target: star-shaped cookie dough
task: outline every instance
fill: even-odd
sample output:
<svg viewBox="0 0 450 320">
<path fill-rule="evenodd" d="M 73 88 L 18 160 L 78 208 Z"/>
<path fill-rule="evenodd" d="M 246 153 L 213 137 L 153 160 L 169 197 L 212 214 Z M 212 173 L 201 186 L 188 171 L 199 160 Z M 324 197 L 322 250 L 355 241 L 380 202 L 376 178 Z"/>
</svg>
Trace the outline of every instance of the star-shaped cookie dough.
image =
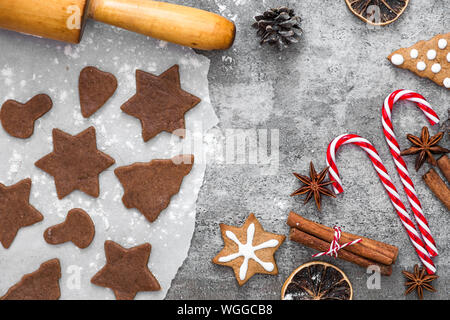
<svg viewBox="0 0 450 320">
<path fill-rule="evenodd" d="M 192 168 L 194 160 L 194 155 L 179 155 L 170 159 L 156 159 L 146 163 L 136 163 L 115 169 L 115 173 L 124 188 L 124 194 L 122 198 L 124 205 L 128 208 L 136 208 L 151 222 L 155 221 L 158 217 L 161 211 L 165 209 L 169 204 L 172 196 L 179 192 L 184 177 L 189 174 Z"/>
<path fill-rule="evenodd" d="M 77 189 L 95 197 L 99 197 L 99 174 L 115 163 L 114 159 L 97 149 L 96 138 L 96 132 L 94 127 L 91 127 L 75 136 L 66 133 L 58 129 L 53 129 L 53 142 L 54 148 L 53 152 L 47 155 L 35 163 L 36 166 L 54 177 L 58 198 L 61 199 L 68 195 L 73 191 Z"/>
<path fill-rule="evenodd" d="M 146 142 L 163 131 L 169 132 L 184 138 L 185 134 L 185 113 L 202 101 L 197 97 L 181 89 L 179 70 L 179 65 L 174 65 L 159 76 L 154 75 L 140 70 L 136 70 L 136 94 L 120 107 L 126 113 L 137 118 L 141 121 L 143 140 Z"/>
<path fill-rule="evenodd" d="M 113 241 L 107 240 L 104 245 L 107 264 L 91 279 L 91 283 L 99 286 L 111 288 L 115 295 L 117 300 L 132 300 L 138 292 L 145 291 L 157 291 L 161 289 L 157 280 L 147 267 L 151 249 L 151 245 L 147 243 L 129 249 L 125 249 Z"/>
<path fill-rule="evenodd" d="M 242 227 L 238 227 L 220 224 L 221 231 L 225 246 L 212 261 L 216 264 L 226 266 L 233 268 L 237 281 L 241 286 L 247 282 L 253 275 L 258 273 L 276 275 L 278 271 L 274 256 L 275 252 L 284 241 L 286 236 L 265 232 L 253 213 L 251 213 Z"/>
<path fill-rule="evenodd" d="M 32 183 L 31 179 L 25 179 L 12 186 L 6 186 L 0 183 L 0 241 L 5 248 L 9 248 L 13 241 L 17 233 L 20 228 L 32 225 L 43 220 L 43 215 L 29 203 L 30 192 Z"/>
</svg>

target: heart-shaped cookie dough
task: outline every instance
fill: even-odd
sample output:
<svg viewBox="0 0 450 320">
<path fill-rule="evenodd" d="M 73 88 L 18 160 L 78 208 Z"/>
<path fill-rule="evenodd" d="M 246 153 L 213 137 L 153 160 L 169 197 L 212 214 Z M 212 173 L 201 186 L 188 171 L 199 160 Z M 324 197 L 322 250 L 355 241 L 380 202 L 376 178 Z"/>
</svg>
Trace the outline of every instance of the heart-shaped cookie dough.
<svg viewBox="0 0 450 320">
<path fill-rule="evenodd" d="M 7 133 L 14 137 L 25 139 L 31 137 L 34 131 L 34 122 L 41 117 L 51 109 L 53 104 L 51 98 L 45 94 L 40 94 L 35 96 L 25 104 L 23 104 L 14 100 L 7 100 L 2 106 L 0 113 L 0 119 L 3 127 Z"/>
<path fill-rule="evenodd" d="M 81 71 L 79 79 L 79 92 L 81 111 L 83 117 L 88 118 L 98 110 L 107 102 L 117 89 L 117 79 L 113 74 L 102 71 L 92 66 L 88 66 Z"/>
</svg>

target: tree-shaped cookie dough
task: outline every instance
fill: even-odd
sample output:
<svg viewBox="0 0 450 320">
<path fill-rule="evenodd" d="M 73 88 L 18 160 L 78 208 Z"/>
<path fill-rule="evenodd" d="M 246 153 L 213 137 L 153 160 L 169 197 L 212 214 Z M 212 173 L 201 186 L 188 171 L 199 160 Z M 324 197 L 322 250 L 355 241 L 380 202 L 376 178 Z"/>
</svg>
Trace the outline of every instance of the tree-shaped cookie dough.
<svg viewBox="0 0 450 320">
<path fill-rule="evenodd" d="M 450 88 L 450 33 L 445 34 L 439 34 L 427 41 L 420 41 L 408 48 L 402 48 L 392 53 L 388 58 L 394 65 L 400 68 L 409 70 L 421 77 L 427 78 L 435 82 L 435 83 L 448 89 Z"/>
</svg>

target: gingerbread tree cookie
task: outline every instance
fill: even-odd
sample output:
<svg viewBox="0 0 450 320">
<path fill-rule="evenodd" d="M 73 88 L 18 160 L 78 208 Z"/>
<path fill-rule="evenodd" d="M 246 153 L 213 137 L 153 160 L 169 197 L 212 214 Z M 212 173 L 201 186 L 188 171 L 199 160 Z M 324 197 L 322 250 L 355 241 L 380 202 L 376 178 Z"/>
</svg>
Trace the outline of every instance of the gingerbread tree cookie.
<svg viewBox="0 0 450 320">
<path fill-rule="evenodd" d="M 58 300 L 60 297 L 60 290 L 59 281 L 61 277 L 61 269 L 59 259 L 56 258 L 42 263 L 39 269 L 22 277 L 21 281 L 10 288 L 4 296 L 0 298 L 0 300 Z"/>
<path fill-rule="evenodd" d="M 445 34 L 439 34 L 427 41 L 420 41 L 408 48 L 402 48 L 392 53 L 388 58 L 394 65 L 400 68 L 409 70 L 421 77 L 427 78 L 435 82 L 435 83 L 448 89 L 450 88 L 450 33 Z"/>
<path fill-rule="evenodd" d="M 194 155 L 179 155 L 169 159 L 156 159 L 146 163 L 135 163 L 130 165 L 117 168 L 114 172 L 123 186 L 124 190 L 122 200 L 127 209 L 136 208 L 151 222 L 155 221 L 158 217 L 162 210 L 168 207 L 172 197 L 180 191 L 181 185 L 184 177 L 190 173 L 194 162 Z"/>
<path fill-rule="evenodd" d="M 278 271 L 274 256 L 275 252 L 284 241 L 286 236 L 265 232 L 259 222 L 254 215 L 251 213 L 242 227 L 237 227 L 221 224 L 220 223 L 221 231 L 225 246 L 216 257 L 212 260 L 215 264 L 227 266 L 233 268 L 237 281 L 241 286 L 247 282 L 256 273 L 276 275 Z"/>
</svg>

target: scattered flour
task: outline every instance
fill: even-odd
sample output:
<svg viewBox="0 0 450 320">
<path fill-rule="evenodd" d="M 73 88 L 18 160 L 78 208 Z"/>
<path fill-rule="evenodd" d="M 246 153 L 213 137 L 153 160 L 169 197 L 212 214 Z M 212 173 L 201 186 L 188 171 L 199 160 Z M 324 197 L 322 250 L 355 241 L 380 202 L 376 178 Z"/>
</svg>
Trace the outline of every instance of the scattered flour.
<svg viewBox="0 0 450 320">
<path fill-rule="evenodd" d="M 15 150 L 15 149 L 12 151 L 12 155 L 10 159 L 9 160 L 9 170 L 7 176 L 10 181 L 14 179 L 17 173 L 18 173 L 23 161 L 22 155 Z"/>
</svg>

